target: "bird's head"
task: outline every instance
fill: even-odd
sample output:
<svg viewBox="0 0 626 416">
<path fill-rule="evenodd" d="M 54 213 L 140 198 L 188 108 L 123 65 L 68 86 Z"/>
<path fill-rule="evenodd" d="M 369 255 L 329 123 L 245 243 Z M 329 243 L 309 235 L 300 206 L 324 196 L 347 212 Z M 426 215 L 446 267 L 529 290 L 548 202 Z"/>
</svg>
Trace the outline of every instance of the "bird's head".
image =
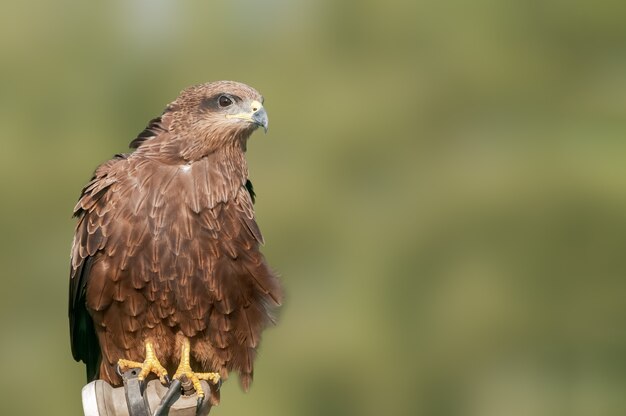
<svg viewBox="0 0 626 416">
<path fill-rule="evenodd" d="M 268 120 L 266 112 L 263 106 L 263 98 L 256 90 L 245 84 L 232 81 L 219 81 L 193 86 L 183 90 L 175 102 L 187 116 L 187 120 L 195 124 L 201 129 L 212 131 L 219 127 L 224 133 L 234 133 L 244 131 L 251 132 L 260 126 L 267 130 Z"/>
<path fill-rule="evenodd" d="M 247 140 L 254 130 L 261 126 L 267 132 L 268 124 L 268 117 L 263 105 L 263 97 L 253 88 L 245 84 L 232 81 L 219 81 L 192 86 L 182 91 L 175 101 L 168 105 L 160 121 L 169 134 L 169 139 L 162 149 L 168 153 L 175 152 L 187 159 L 194 159 L 213 152 L 221 148 L 228 148 L 234 145 L 245 150 Z"/>
</svg>

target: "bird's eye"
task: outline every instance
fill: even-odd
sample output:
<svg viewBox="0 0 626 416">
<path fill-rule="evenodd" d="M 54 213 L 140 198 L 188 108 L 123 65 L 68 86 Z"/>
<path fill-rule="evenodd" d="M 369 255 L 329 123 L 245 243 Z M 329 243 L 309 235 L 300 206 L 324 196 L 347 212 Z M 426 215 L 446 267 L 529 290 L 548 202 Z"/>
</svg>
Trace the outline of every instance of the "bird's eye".
<svg viewBox="0 0 626 416">
<path fill-rule="evenodd" d="M 227 107 L 233 104 L 233 101 L 228 97 L 224 95 L 221 95 L 218 99 L 218 103 L 220 107 Z"/>
</svg>

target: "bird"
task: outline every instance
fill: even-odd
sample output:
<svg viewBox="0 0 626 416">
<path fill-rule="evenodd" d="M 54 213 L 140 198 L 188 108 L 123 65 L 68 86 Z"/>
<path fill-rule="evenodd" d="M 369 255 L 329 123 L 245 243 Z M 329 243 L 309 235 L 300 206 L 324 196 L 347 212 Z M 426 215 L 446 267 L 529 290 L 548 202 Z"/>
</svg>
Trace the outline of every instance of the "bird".
<svg viewBox="0 0 626 416">
<path fill-rule="evenodd" d="M 261 94 L 248 85 L 233 81 L 217 81 L 192 86 L 185 89 L 129 143 L 130 152 L 118 154 L 96 168 L 92 178 L 83 189 L 73 212 L 77 221 L 71 251 L 69 289 L 69 321 L 73 359 L 85 362 L 88 381 L 101 379 L 116 387 L 121 385 L 120 369 L 140 368 L 139 379 L 158 378 L 165 384 L 170 378 L 191 380 L 199 398 L 206 396 L 199 380 L 210 381 L 212 401 L 219 402 L 217 388 L 230 372 L 237 372 L 243 390 L 248 392 L 253 376 L 253 365 L 263 330 L 276 322 L 276 313 L 282 302 L 282 288 L 277 275 L 269 266 L 259 248 L 265 243 L 254 213 L 255 192 L 250 179 L 245 155 L 249 137 L 260 126 L 267 132 L 268 119 Z"/>
</svg>

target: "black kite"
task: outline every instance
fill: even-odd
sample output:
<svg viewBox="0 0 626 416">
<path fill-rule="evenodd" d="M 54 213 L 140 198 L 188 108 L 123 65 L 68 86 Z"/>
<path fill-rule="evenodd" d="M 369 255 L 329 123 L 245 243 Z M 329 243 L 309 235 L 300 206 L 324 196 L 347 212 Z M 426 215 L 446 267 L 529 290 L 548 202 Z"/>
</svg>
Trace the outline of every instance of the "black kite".
<svg viewBox="0 0 626 416">
<path fill-rule="evenodd" d="M 131 142 L 132 153 L 119 155 L 98 167 L 93 177 L 83 190 L 73 213 L 78 219 L 71 255 L 69 306 L 70 329 L 73 357 L 86 363 L 88 380 L 102 379 L 116 386 L 122 382 L 115 367 L 142 366 L 141 378 L 153 373 L 165 380 L 166 372 L 177 378 L 184 374 L 193 380 L 200 396 L 205 395 L 198 387 L 202 378 L 215 382 L 238 370 L 244 390 L 248 390 L 253 374 L 253 362 L 262 331 L 272 320 L 272 310 L 281 303 L 281 290 L 276 276 L 269 268 L 259 248 L 263 238 L 255 220 L 253 207 L 254 195 L 244 155 L 247 141 L 253 131 L 260 126 L 267 129 L 267 118 L 260 93 L 246 85 L 228 80 L 194 86 L 185 90 Z"/>
</svg>

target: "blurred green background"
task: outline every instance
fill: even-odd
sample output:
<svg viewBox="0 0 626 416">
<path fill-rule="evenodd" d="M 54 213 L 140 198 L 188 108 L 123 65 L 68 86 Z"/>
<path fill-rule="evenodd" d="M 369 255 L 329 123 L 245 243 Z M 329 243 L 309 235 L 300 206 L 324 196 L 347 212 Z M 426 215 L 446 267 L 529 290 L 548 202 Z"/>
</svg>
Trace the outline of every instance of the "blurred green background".
<svg viewBox="0 0 626 416">
<path fill-rule="evenodd" d="M 264 94 L 271 124 L 269 135 L 254 134 L 248 152 L 251 176 L 258 194 L 257 216 L 266 239 L 265 255 L 282 276 L 287 295 L 279 325 L 265 333 L 251 393 L 243 395 L 235 381 L 226 383 L 216 415 L 461 415 L 466 416 L 537 415 L 626 415 L 626 1 L 522 1 L 278 0 L 69 2 L 26 1 L 0 6 L 0 215 L 2 282 L 0 294 L 0 415 L 80 415 L 84 368 L 71 358 L 67 319 L 68 259 L 74 224 L 70 216 L 80 190 L 98 164 L 127 149 L 128 142 L 187 85 L 229 78 L 249 83 Z"/>
</svg>

